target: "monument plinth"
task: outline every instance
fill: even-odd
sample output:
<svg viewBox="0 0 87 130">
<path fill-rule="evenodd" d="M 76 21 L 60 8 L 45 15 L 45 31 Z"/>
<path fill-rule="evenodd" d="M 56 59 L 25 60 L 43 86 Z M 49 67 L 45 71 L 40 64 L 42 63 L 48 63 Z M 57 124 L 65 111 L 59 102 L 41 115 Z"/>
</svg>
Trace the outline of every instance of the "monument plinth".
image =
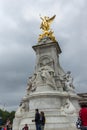
<svg viewBox="0 0 87 130">
<path fill-rule="evenodd" d="M 15 117 L 13 124 L 13 129 L 16 130 L 21 130 L 25 124 L 28 124 L 30 128 L 30 130 L 35 130 L 35 123 L 31 121 L 34 119 L 35 113 L 35 109 L 37 109 L 37 107 L 40 111 L 44 111 L 46 117 L 46 121 L 45 130 L 75 130 L 75 123 L 77 119 L 77 114 L 79 109 L 78 98 L 79 98 L 75 92 L 75 88 L 73 84 L 73 79 L 70 71 L 66 72 L 63 70 L 59 62 L 59 54 L 61 53 L 61 49 L 58 43 L 53 36 L 54 35 L 49 35 L 51 29 L 47 28 L 49 30 L 44 29 L 44 23 L 42 29 L 43 27 L 44 32 L 41 36 L 40 34 L 39 40 L 37 45 L 33 46 L 33 48 L 36 54 L 36 63 L 34 72 L 31 77 L 29 77 L 26 89 L 26 93 L 21 103 L 16 112 Z M 50 19 L 51 20 L 52 20 L 56 17 L 55 16 Z M 47 18 L 46 16 L 45 21 Z"/>
</svg>

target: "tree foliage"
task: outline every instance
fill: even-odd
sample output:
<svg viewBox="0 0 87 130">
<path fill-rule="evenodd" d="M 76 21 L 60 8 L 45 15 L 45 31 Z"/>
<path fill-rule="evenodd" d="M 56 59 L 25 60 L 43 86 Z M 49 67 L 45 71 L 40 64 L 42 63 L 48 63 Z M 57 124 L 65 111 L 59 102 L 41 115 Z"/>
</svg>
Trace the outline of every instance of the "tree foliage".
<svg viewBox="0 0 87 130">
<path fill-rule="evenodd" d="M 0 109 L 0 113 L 1 123 L 0 125 L 5 124 L 7 119 L 9 118 L 11 122 L 12 124 L 13 122 L 13 120 L 15 115 L 15 111 L 8 112 L 7 110 L 3 111 L 5 110 Z"/>
</svg>

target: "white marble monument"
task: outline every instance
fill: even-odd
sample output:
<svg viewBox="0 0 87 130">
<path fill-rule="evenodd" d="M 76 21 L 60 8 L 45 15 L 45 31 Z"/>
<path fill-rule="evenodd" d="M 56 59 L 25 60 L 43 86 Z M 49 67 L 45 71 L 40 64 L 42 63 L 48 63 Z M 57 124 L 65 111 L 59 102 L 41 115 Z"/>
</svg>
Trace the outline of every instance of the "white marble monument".
<svg viewBox="0 0 87 130">
<path fill-rule="evenodd" d="M 77 115 L 79 110 L 78 97 L 75 91 L 75 88 L 73 84 L 73 79 L 70 71 L 66 72 L 64 72 L 64 71 L 60 65 L 59 60 L 59 54 L 62 52 L 58 43 L 55 39 L 53 35 L 49 35 L 50 32 L 49 29 L 44 31 L 44 35 L 40 35 L 40 37 L 37 45 L 33 46 L 33 48 L 36 53 L 36 63 L 34 73 L 28 80 L 26 89 L 26 93 L 22 101 L 15 114 L 15 117 L 13 123 L 13 130 L 22 130 L 23 126 L 27 123 L 29 126 L 30 130 L 35 130 L 35 123 L 31 121 L 34 119 L 35 115 L 35 109 L 38 108 L 40 112 L 41 111 L 44 111 L 46 117 L 46 121 L 45 130 L 76 130 L 76 128 L 75 123 L 77 119 Z M 49 31 L 48 33 L 45 31 Z"/>
</svg>

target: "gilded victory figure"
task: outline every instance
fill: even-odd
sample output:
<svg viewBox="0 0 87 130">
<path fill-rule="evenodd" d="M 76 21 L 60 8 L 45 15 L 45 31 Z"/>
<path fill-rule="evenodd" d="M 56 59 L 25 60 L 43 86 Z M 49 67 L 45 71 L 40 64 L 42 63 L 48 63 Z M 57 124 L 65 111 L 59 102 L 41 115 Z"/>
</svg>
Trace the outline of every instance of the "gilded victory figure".
<svg viewBox="0 0 87 130">
<path fill-rule="evenodd" d="M 55 42 L 56 40 L 55 39 L 55 35 L 54 37 L 52 29 L 50 29 L 50 25 L 55 18 L 57 16 L 55 15 L 50 18 L 46 16 L 42 17 L 40 15 L 40 17 L 42 21 L 40 27 L 41 30 L 42 28 L 43 33 L 39 35 L 39 37 L 38 41 L 40 42 L 44 37 L 48 37 L 53 41 Z"/>
</svg>

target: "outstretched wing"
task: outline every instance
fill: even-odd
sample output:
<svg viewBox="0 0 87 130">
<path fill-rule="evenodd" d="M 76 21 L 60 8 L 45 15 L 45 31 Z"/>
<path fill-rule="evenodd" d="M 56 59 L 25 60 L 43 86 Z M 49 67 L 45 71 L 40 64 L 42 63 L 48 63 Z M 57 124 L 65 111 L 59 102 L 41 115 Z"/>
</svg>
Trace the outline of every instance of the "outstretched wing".
<svg viewBox="0 0 87 130">
<path fill-rule="evenodd" d="M 50 23 L 55 19 L 56 15 L 52 16 L 52 17 L 48 19 L 49 24 Z"/>
</svg>

